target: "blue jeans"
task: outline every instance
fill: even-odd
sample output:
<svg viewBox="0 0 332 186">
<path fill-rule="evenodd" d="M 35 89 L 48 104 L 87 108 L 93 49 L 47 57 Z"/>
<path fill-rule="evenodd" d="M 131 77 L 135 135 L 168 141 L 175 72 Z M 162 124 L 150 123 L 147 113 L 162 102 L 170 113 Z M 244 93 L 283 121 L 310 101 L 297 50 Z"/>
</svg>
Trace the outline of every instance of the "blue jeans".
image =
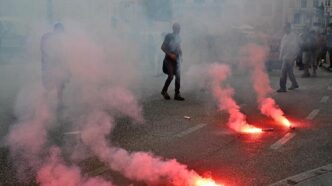
<svg viewBox="0 0 332 186">
<path fill-rule="evenodd" d="M 298 86 L 298 84 L 295 77 L 293 69 L 295 58 L 294 61 L 284 59 L 282 65 L 281 71 L 280 84 L 280 89 L 286 90 L 287 77 L 288 79 L 288 76 L 292 84 L 292 87 L 294 87 Z"/>
</svg>

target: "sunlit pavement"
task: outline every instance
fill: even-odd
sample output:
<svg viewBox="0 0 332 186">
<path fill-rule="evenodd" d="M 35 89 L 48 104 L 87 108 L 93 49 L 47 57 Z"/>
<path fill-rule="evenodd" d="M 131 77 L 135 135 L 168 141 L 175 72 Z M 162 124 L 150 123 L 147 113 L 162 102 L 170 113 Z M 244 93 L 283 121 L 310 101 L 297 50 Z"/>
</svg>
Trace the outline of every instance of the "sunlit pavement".
<svg viewBox="0 0 332 186">
<path fill-rule="evenodd" d="M 216 106 L 210 98 L 210 94 L 204 90 L 196 92 L 184 91 L 183 95 L 187 98 L 185 102 L 169 101 L 162 100 L 158 92 L 149 99 L 142 100 L 146 122 L 142 125 L 136 125 L 120 120 L 111 138 L 112 144 L 133 151 L 149 151 L 166 158 L 173 158 L 202 174 L 207 174 L 227 185 L 269 185 L 310 170 L 327 165 L 332 163 L 332 142 L 331 138 L 332 126 L 332 73 L 320 70 L 317 78 L 300 78 L 301 72 L 296 73 L 300 88 L 286 93 L 271 93 L 291 121 L 297 124 L 297 128 L 292 131 L 276 126 L 272 120 L 261 115 L 256 108 L 256 101 L 250 83 L 243 80 L 235 80 L 231 82 L 236 90 L 235 98 L 242 107 L 242 111 L 248 115 L 248 122 L 261 127 L 274 127 L 275 131 L 254 135 L 236 134 L 225 126 L 227 115 L 218 112 Z M 97 160 L 92 157 L 80 163 L 84 172 L 93 176 L 100 175 L 113 180 L 120 185 L 145 185 L 141 183 L 135 183 L 122 177 L 118 174 L 110 170 Z M 5 185 L 17 185 L 8 153 L 5 147 L 1 147 L 0 160 L 0 184 Z M 7 114 L 12 108 L 1 108 L 1 122 L 8 123 L 14 119 Z M 278 89 L 279 71 L 271 71 L 271 83 L 274 89 Z M 9 105 L 13 103 L 11 96 L 6 95 L 1 97 L 7 99 L 0 102 Z M 331 173 L 324 175 L 330 178 Z M 155 78 L 159 82 L 164 80 Z M 9 128 L 3 126 L 5 131 Z"/>
</svg>

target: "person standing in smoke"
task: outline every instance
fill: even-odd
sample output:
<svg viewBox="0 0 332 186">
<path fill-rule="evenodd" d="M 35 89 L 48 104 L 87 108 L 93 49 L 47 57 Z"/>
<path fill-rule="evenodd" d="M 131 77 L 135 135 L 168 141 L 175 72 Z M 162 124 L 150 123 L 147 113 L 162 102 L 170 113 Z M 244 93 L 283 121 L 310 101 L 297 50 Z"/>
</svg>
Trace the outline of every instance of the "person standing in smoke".
<svg viewBox="0 0 332 186">
<path fill-rule="evenodd" d="M 295 61 L 300 50 L 300 46 L 298 37 L 295 33 L 291 32 L 291 26 L 288 22 L 288 24 L 286 24 L 284 28 L 285 30 L 285 34 L 281 40 L 280 51 L 279 57 L 282 62 L 281 74 L 280 81 L 280 88 L 276 91 L 279 92 L 287 92 L 286 88 L 287 78 L 289 77 L 292 84 L 289 90 L 294 90 L 292 89 L 300 88 L 299 87 L 294 74 L 293 69 Z"/>
<path fill-rule="evenodd" d="M 47 33 L 42 36 L 41 41 L 40 50 L 41 48 L 41 68 L 42 84 L 44 88 L 48 94 L 54 92 L 57 97 L 58 103 L 62 104 L 63 91 L 65 87 L 65 84 L 69 77 L 69 73 L 65 67 L 63 59 L 63 55 L 62 37 L 64 32 L 64 28 L 62 23 L 56 23 L 53 28 L 53 31 Z"/>
<path fill-rule="evenodd" d="M 332 69 L 332 26 L 330 23 L 327 29 L 326 42 L 327 51 L 330 57 L 329 63 L 330 63 L 329 67 L 327 68 Z"/>
<path fill-rule="evenodd" d="M 304 33 L 301 39 L 302 41 L 301 45 L 303 58 L 304 68 L 304 72 L 302 75 L 302 77 L 310 77 L 311 75 L 309 71 L 309 68 L 313 68 L 313 76 L 316 76 L 317 62 L 316 64 L 317 48 L 317 44 L 316 35 L 314 30 L 310 30 L 307 28 L 305 28 Z"/>
<path fill-rule="evenodd" d="M 166 100 L 169 100 L 170 98 L 169 94 L 167 92 L 168 88 L 174 77 L 175 75 L 175 92 L 174 99 L 180 101 L 184 101 L 184 99 L 180 94 L 180 64 L 182 60 L 182 52 L 180 44 L 181 43 L 181 39 L 179 35 L 180 33 L 180 24 L 176 23 L 174 23 L 172 27 L 174 33 L 170 33 L 166 35 L 163 43 L 161 47 L 162 51 L 165 53 L 165 57 L 163 63 L 163 72 L 168 75 L 161 93 Z"/>
</svg>

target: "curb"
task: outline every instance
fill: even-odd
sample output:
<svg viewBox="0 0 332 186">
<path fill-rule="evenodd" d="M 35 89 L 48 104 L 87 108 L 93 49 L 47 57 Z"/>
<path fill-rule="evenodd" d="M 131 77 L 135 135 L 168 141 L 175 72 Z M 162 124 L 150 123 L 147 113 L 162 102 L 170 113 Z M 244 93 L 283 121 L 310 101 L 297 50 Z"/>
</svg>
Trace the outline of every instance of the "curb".
<svg viewBox="0 0 332 186">
<path fill-rule="evenodd" d="M 330 172 L 332 172 L 332 164 L 330 164 L 325 166 L 324 166 L 314 169 L 307 171 L 291 177 L 285 179 L 272 184 L 268 186 L 288 186 L 295 185 L 312 178 L 326 174 Z"/>
</svg>

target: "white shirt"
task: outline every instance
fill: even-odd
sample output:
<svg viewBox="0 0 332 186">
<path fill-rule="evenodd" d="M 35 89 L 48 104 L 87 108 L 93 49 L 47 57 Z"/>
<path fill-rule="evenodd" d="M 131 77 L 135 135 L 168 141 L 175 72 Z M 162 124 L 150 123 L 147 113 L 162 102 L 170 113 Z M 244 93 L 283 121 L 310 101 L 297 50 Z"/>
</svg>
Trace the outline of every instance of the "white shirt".
<svg viewBox="0 0 332 186">
<path fill-rule="evenodd" d="M 299 53 L 300 51 L 300 44 L 298 36 L 294 33 L 290 32 L 290 33 L 284 35 L 281 41 L 280 50 L 280 54 L 279 58 L 283 61 L 287 60 L 288 61 L 294 61 Z"/>
</svg>

